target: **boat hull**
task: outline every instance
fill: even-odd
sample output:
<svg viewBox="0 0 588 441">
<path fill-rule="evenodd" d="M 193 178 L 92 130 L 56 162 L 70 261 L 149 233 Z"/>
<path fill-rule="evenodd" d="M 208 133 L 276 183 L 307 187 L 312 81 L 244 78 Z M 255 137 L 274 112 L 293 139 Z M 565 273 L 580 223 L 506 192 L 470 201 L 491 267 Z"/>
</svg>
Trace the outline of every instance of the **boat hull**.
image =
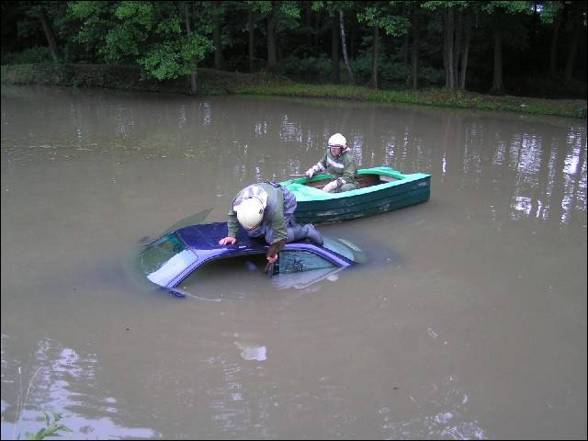
<svg viewBox="0 0 588 441">
<path fill-rule="evenodd" d="M 339 193 L 327 193 L 317 188 L 309 186 L 307 178 L 299 178 L 280 183 L 295 194 L 297 199 L 296 220 L 300 223 L 313 223 L 317 224 L 332 223 L 365 217 L 388 212 L 398 209 L 428 201 L 430 197 L 430 175 L 422 173 L 408 174 L 403 174 L 389 167 L 378 167 L 367 169 L 360 169 L 357 177 L 361 180 L 371 179 L 375 184 L 359 188 L 351 191 Z M 311 179 L 310 184 L 328 180 L 331 176 L 323 174 Z"/>
</svg>

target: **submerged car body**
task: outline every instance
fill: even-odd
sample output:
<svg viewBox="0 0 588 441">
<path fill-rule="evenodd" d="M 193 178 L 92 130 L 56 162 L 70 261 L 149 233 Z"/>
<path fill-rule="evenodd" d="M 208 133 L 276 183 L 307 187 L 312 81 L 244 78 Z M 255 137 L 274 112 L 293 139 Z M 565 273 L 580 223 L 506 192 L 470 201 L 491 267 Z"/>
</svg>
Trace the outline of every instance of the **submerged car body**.
<svg viewBox="0 0 588 441">
<path fill-rule="evenodd" d="M 242 230 L 239 231 L 236 244 L 231 246 L 222 246 L 217 242 L 227 234 L 227 222 L 212 223 L 187 226 L 170 232 L 145 246 L 138 256 L 139 268 L 149 281 L 161 287 L 174 291 L 179 284 L 200 268 L 212 261 L 247 255 L 265 255 L 269 246 L 263 241 L 249 238 Z M 286 244 L 279 255 L 279 259 L 273 270 L 275 274 L 287 274 L 317 270 L 321 273 L 328 274 L 362 261 L 364 256 L 361 250 L 351 243 L 342 239 L 325 238 L 322 246 L 305 242 L 294 242 Z"/>
</svg>

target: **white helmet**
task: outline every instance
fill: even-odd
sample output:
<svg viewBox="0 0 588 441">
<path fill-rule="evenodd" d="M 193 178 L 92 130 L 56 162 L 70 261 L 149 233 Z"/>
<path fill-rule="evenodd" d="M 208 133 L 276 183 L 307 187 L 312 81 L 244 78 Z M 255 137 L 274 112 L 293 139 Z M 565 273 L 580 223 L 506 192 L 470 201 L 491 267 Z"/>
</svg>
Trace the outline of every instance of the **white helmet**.
<svg viewBox="0 0 588 441">
<path fill-rule="evenodd" d="M 328 141 L 328 145 L 329 147 L 334 146 L 341 146 L 344 150 L 347 146 L 346 138 L 342 135 L 343 134 L 338 133 L 336 133 L 330 137 Z"/>
<path fill-rule="evenodd" d="M 245 229 L 250 230 L 260 225 L 263 217 L 264 207 L 263 203 L 256 197 L 244 199 L 235 209 L 238 221 Z"/>
</svg>

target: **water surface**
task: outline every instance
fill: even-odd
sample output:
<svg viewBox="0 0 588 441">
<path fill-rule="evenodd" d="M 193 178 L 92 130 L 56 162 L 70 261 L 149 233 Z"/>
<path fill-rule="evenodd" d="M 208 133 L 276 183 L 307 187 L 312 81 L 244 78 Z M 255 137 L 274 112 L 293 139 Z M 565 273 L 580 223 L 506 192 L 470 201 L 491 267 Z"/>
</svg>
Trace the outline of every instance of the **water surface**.
<svg viewBox="0 0 588 441">
<path fill-rule="evenodd" d="M 74 431 L 62 434 L 64 439 L 143 438 L 256 438 L 343 439 L 426 438 L 586 438 L 587 385 L 586 232 L 586 121 L 580 120 L 346 102 L 236 97 L 203 98 L 96 90 L 2 86 L 1 183 L 2 439 L 41 429 L 43 411 L 62 412 L 64 423 Z M 321 228 L 322 233 L 352 241 L 366 251 L 369 262 L 304 287 L 274 283 L 245 260 L 210 266 L 184 284 L 191 297 L 173 298 L 136 280 L 126 264 L 140 240 L 156 236 L 182 218 L 210 208 L 209 221 L 223 220 L 233 195 L 247 184 L 266 179 L 283 180 L 308 168 L 323 155 L 327 138 L 337 130 L 346 136 L 361 167 L 387 165 L 408 173 L 424 172 L 432 174 L 431 201 L 392 213 Z"/>
</svg>

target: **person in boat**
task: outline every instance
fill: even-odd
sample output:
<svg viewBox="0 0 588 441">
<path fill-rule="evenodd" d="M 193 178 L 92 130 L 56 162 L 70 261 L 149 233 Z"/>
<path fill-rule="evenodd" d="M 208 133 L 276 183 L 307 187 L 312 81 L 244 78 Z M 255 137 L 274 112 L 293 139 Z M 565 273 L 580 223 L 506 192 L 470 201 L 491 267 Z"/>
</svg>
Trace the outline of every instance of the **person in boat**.
<svg viewBox="0 0 588 441">
<path fill-rule="evenodd" d="M 294 213 L 297 206 L 297 201 L 293 193 L 277 184 L 270 182 L 265 182 L 250 185 L 241 190 L 232 201 L 228 215 L 228 235 L 220 240 L 219 244 L 224 246 L 237 244 L 237 232 L 240 224 L 248 236 L 254 238 L 264 238 L 269 247 L 266 257 L 269 265 L 277 261 L 279 251 L 283 248 L 286 243 L 307 239 L 319 245 L 324 243 L 321 235 L 313 224 L 300 225 L 296 223 Z"/>
<path fill-rule="evenodd" d="M 337 177 L 325 185 L 321 190 L 335 193 L 348 191 L 357 188 L 356 176 L 356 165 L 351 151 L 347 146 L 346 138 L 341 133 L 336 133 L 329 138 L 327 151 L 322 159 L 306 171 L 305 175 L 310 179 L 316 174 L 320 172 L 326 172 Z"/>
</svg>

